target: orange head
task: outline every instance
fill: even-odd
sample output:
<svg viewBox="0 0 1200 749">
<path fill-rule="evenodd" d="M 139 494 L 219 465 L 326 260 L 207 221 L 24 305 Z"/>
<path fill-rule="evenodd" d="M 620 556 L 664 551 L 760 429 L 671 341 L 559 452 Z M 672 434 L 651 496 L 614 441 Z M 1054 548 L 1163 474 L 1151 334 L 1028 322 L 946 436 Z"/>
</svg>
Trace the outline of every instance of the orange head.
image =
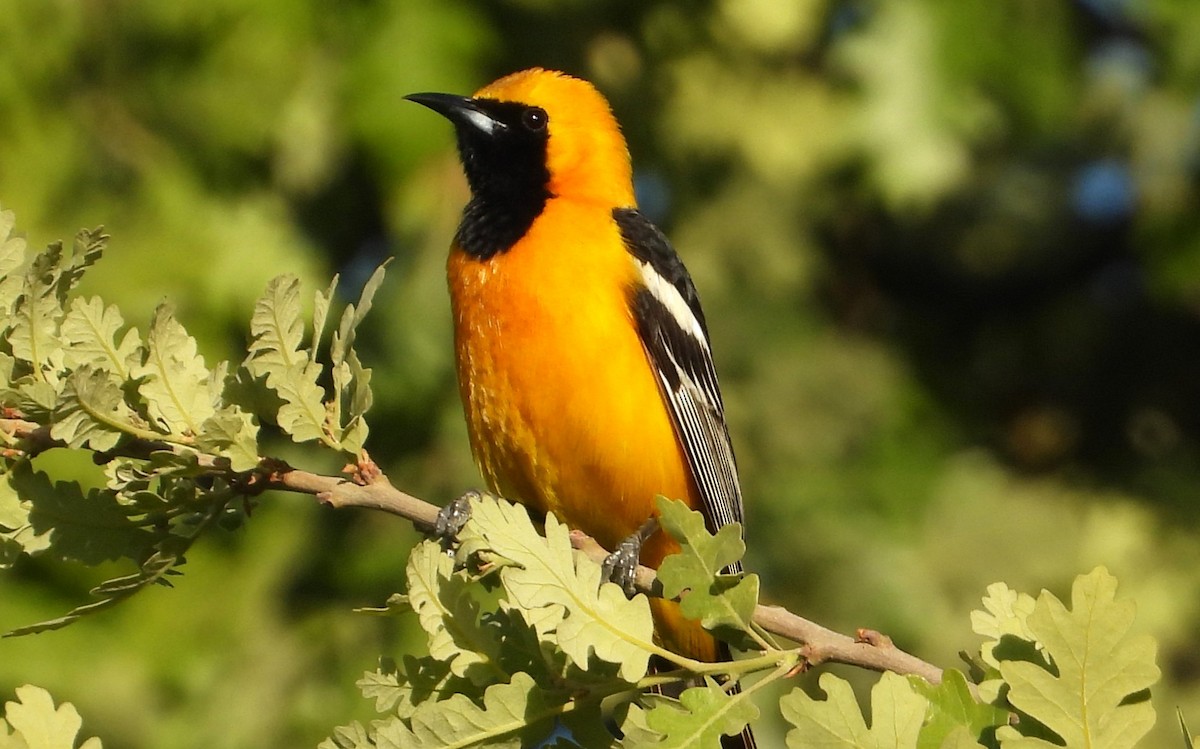
<svg viewBox="0 0 1200 749">
<path fill-rule="evenodd" d="M 597 202 L 609 209 L 634 206 L 630 161 L 624 138 L 605 98 L 589 82 L 554 71 L 536 68 L 510 74 L 480 89 L 471 97 L 432 93 L 414 94 L 406 97 L 447 117 L 456 127 L 459 149 L 474 199 L 504 206 L 504 210 L 536 217 L 547 200 L 559 198 Z"/>
</svg>

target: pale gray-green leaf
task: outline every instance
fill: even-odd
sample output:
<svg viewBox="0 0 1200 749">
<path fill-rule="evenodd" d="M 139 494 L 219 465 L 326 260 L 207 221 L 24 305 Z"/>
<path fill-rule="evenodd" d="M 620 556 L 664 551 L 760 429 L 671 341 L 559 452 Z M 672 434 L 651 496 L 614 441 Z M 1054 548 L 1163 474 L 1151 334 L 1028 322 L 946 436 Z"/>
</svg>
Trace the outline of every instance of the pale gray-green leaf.
<svg viewBox="0 0 1200 749">
<path fill-rule="evenodd" d="M 74 749 L 82 723 L 79 713 L 71 703 L 63 703 L 56 708 L 50 693 L 41 688 L 29 684 L 15 688 L 17 700 L 6 702 L 4 718 L 0 720 L 0 745 L 7 749 Z M 78 749 L 101 749 L 101 741 L 96 738 L 91 738 L 78 745 Z M 11 736 L 8 730 L 10 726 L 14 732 Z"/>
<path fill-rule="evenodd" d="M 132 413 L 125 404 L 119 382 L 111 372 L 84 366 L 72 372 L 66 381 L 61 404 L 56 414 L 51 429 L 51 436 L 74 448 L 86 447 L 100 452 L 111 450 L 131 428 Z"/>
<path fill-rule="evenodd" d="M 156 310 L 147 338 L 147 345 L 142 362 L 132 370 L 133 377 L 143 379 L 138 390 L 146 402 L 150 414 L 172 433 L 194 435 L 199 434 L 204 421 L 214 414 L 214 409 L 208 390 L 209 371 L 197 349 L 197 343 L 174 317 L 173 308 L 167 304 L 161 304 Z"/>
<path fill-rule="evenodd" d="M 55 292 L 56 282 L 61 271 L 62 253 L 62 243 L 54 243 L 37 255 L 25 274 L 20 292 L 13 306 L 9 340 L 13 355 L 17 358 L 30 363 L 35 373 L 43 377 L 56 370 L 54 358 L 57 353 L 61 358 L 62 345 L 58 335 L 59 323 L 64 313 Z"/>
<path fill-rule="evenodd" d="M 132 366 L 137 366 L 141 353 L 141 337 L 133 327 L 120 337 L 120 331 L 124 321 L 118 308 L 114 305 L 105 305 L 99 296 L 95 296 L 89 299 L 76 298 L 72 300 L 71 307 L 62 324 L 60 332 L 66 347 L 65 362 L 68 367 L 77 367 L 84 364 L 116 373 L 122 379 L 129 379 Z"/>
<path fill-rule="evenodd" d="M 274 278 L 256 304 L 251 323 L 252 340 L 246 366 L 255 377 L 265 377 L 266 383 L 284 402 L 276 417 L 280 427 L 299 442 L 325 438 L 326 417 L 323 391 L 317 383 L 322 368 L 302 348 L 304 329 L 300 314 L 299 280 L 290 274 Z"/>
</svg>

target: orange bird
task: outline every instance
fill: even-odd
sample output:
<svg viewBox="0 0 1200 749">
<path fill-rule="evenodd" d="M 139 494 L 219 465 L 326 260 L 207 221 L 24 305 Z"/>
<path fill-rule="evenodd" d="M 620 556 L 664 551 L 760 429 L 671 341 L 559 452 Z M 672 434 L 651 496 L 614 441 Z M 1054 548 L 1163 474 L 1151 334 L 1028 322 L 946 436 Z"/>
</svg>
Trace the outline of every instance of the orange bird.
<svg viewBox="0 0 1200 749">
<path fill-rule="evenodd" d="M 490 489 L 539 513 L 551 513 L 613 550 L 655 514 L 655 495 L 679 498 L 704 514 L 710 531 L 743 518 L 743 503 L 704 317 L 691 277 L 664 235 L 636 209 L 629 150 L 606 100 L 589 82 L 557 72 L 533 68 L 506 76 L 467 97 L 444 94 L 416 94 L 406 97 L 447 117 L 455 125 L 458 146 L 471 192 L 449 254 L 448 277 L 454 323 L 457 373 L 473 454 Z M 707 662 L 728 659 L 728 650 L 670 601 L 651 601 L 659 638 L 667 649 Z M 679 545 L 658 530 L 641 547 L 641 562 L 654 568 Z M 749 731 L 724 746 L 753 746 Z"/>
</svg>

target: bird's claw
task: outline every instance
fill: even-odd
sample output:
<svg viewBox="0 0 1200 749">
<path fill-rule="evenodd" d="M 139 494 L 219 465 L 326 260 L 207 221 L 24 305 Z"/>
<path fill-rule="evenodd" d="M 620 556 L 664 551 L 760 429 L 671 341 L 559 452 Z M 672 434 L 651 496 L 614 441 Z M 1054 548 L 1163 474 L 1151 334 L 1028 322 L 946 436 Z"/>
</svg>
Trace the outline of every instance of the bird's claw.
<svg viewBox="0 0 1200 749">
<path fill-rule="evenodd" d="M 443 506 L 437 514 L 433 534 L 447 543 L 454 541 L 471 516 L 471 501 L 481 498 L 480 492 L 472 490 L 467 492 Z"/>
<path fill-rule="evenodd" d="M 632 597 L 636 592 L 636 575 L 640 560 L 640 555 L 643 544 L 658 528 L 657 519 L 652 517 L 637 530 L 618 545 L 614 551 L 607 556 L 602 564 L 602 579 L 615 583 L 625 591 L 626 595 Z"/>
</svg>

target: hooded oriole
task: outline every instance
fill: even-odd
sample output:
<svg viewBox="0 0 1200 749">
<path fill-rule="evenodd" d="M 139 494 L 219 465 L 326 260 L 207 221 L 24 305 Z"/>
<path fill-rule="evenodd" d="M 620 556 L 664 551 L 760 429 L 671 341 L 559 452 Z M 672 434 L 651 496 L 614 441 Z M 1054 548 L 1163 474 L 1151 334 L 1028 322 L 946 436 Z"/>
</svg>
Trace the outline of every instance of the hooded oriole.
<svg viewBox="0 0 1200 749">
<path fill-rule="evenodd" d="M 636 209 L 628 148 L 606 100 L 589 82 L 557 72 L 533 68 L 504 77 L 466 97 L 443 94 L 416 94 L 406 97 L 447 117 L 453 124 L 471 195 L 449 253 L 448 276 L 454 323 L 457 371 L 473 454 L 490 489 L 542 513 L 550 512 L 612 550 L 655 513 L 655 495 L 681 498 L 704 514 L 711 531 L 743 517 L 742 499 L 705 322 L 692 279 L 665 236 Z M 728 658 L 728 651 L 670 601 L 654 600 L 656 630 L 666 648 L 709 662 Z M 679 546 L 659 530 L 642 546 L 641 562 L 654 568 Z M 726 745 L 752 746 L 749 732 Z"/>
</svg>

